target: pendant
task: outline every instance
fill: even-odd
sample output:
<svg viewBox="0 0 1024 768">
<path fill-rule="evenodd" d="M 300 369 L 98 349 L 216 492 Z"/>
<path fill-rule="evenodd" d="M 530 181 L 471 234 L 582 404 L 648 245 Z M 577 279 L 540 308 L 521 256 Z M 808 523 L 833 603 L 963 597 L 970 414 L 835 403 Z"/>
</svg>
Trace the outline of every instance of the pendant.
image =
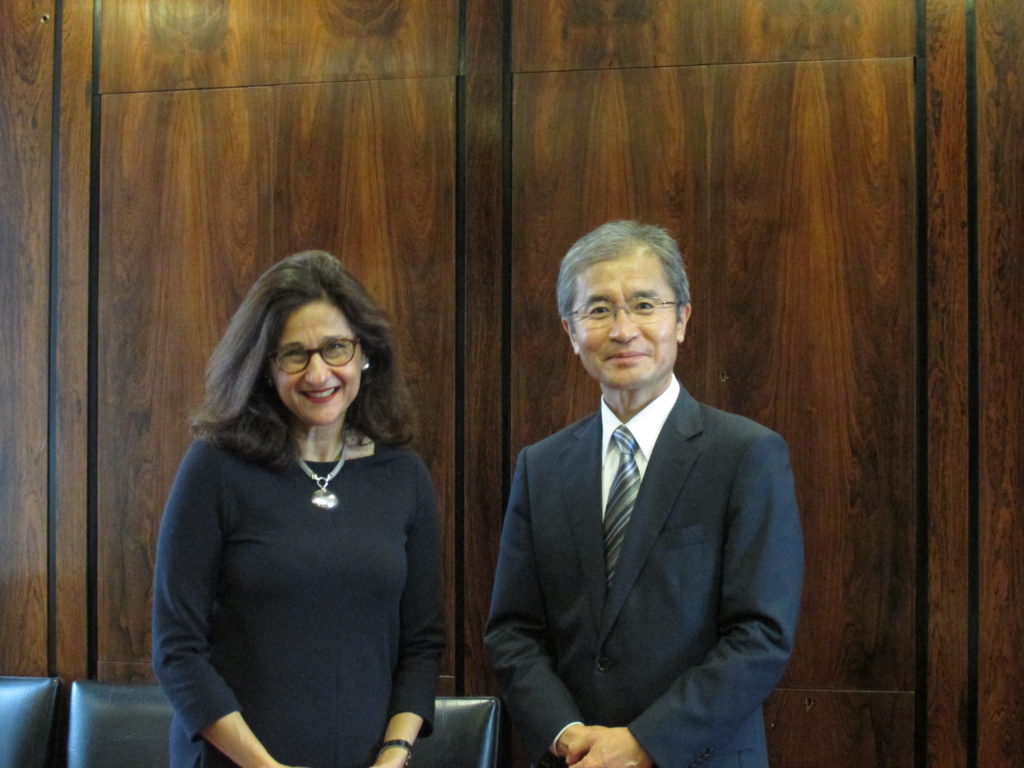
<svg viewBox="0 0 1024 768">
<path fill-rule="evenodd" d="M 311 503 L 315 506 L 321 509 L 328 510 L 335 508 L 338 504 L 338 497 L 332 492 L 319 488 L 312 494 Z"/>
</svg>

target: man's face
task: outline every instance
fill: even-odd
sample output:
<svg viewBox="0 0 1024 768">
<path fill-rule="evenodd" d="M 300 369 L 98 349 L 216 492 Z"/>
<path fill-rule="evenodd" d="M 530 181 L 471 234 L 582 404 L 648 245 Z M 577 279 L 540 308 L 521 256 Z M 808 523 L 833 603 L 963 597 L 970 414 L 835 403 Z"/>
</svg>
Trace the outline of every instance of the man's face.
<svg viewBox="0 0 1024 768">
<path fill-rule="evenodd" d="M 574 350 L 590 376 L 599 382 L 606 400 L 613 407 L 625 398 L 639 410 L 665 390 L 671 377 L 679 343 L 683 341 L 691 307 L 686 304 L 679 313 L 675 305 L 666 305 L 646 317 L 629 314 L 620 307 L 639 299 L 651 299 L 656 304 L 675 301 L 677 297 L 671 288 L 657 259 L 641 250 L 632 252 L 616 259 L 597 263 L 582 272 L 576 279 L 574 311 L 580 311 L 599 304 L 612 306 L 610 322 L 596 324 L 578 316 L 562 320 Z"/>
</svg>

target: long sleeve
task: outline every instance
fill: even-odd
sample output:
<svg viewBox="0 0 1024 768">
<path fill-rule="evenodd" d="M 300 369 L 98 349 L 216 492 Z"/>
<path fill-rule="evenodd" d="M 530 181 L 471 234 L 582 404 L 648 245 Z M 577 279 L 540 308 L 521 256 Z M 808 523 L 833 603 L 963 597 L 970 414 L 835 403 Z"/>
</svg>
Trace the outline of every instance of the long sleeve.
<svg viewBox="0 0 1024 768">
<path fill-rule="evenodd" d="M 154 670 L 191 738 L 198 738 L 199 729 L 240 707 L 235 695 L 211 662 L 210 631 L 220 572 L 224 537 L 221 505 L 222 489 L 218 479 L 216 457 L 207 445 L 198 442 L 191 446 L 182 463 L 168 499 L 159 534 L 153 600 L 153 638 Z"/>
<path fill-rule="evenodd" d="M 793 648 L 802 581 L 802 539 L 787 449 L 780 436 L 766 431 L 748 447 L 737 469 L 729 494 L 721 569 L 721 590 L 717 613 L 717 640 L 701 662 L 684 671 L 652 704 L 629 724 L 630 731 L 661 767 L 684 766 L 732 738 L 738 725 L 757 711 L 782 676 Z"/>
<path fill-rule="evenodd" d="M 419 734 L 426 737 L 432 731 L 434 704 L 440 657 L 444 643 L 441 602 L 439 531 L 434 492 L 425 468 L 417 461 L 416 494 L 416 512 L 408 527 L 406 544 L 407 574 L 400 605 L 399 656 L 393 682 L 390 713 L 410 712 L 420 715 L 425 720 Z"/>
<path fill-rule="evenodd" d="M 549 628 L 545 614 L 545 604 L 536 563 L 527 472 L 528 461 L 524 450 L 517 462 L 501 540 L 500 551 L 485 642 L 513 719 L 524 738 L 531 757 L 540 757 L 565 724 L 583 719 L 573 697 L 557 673 L 550 649 Z"/>
</svg>

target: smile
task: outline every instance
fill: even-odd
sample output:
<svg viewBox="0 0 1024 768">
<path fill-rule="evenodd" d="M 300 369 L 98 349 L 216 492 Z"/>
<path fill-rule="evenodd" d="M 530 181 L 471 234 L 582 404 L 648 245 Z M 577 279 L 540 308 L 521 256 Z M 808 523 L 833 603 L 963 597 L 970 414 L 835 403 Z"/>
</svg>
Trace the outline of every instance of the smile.
<svg viewBox="0 0 1024 768">
<path fill-rule="evenodd" d="M 315 403 L 321 403 L 330 400 L 341 387 L 331 387 L 326 389 L 302 392 L 303 396 Z"/>
<path fill-rule="evenodd" d="M 624 352 L 611 355 L 606 359 L 615 362 L 632 362 L 641 359 L 646 356 L 642 353 L 636 352 Z"/>
</svg>

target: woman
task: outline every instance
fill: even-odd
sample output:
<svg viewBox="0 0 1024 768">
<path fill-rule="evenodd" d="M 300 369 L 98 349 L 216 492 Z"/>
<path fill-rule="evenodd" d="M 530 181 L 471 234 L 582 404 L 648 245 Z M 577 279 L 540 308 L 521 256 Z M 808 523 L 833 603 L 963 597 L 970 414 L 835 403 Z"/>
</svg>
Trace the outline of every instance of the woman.
<svg viewBox="0 0 1024 768">
<path fill-rule="evenodd" d="M 438 529 L 433 489 L 421 459 L 401 446 L 409 440 L 409 398 L 396 370 L 389 323 L 358 282 L 327 252 L 309 251 L 286 258 L 262 275 L 247 295 L 208 363 L 206 400 L 192 425 L 195 437 L 172 488 L 160 530 L 154 591 L 154 668 L 176 711 L 171 734 L 172 768 L 203 766 L 354 768 L 405 765 L 417 734 L 429 734 L 442 641 Z"/>
</svg>

